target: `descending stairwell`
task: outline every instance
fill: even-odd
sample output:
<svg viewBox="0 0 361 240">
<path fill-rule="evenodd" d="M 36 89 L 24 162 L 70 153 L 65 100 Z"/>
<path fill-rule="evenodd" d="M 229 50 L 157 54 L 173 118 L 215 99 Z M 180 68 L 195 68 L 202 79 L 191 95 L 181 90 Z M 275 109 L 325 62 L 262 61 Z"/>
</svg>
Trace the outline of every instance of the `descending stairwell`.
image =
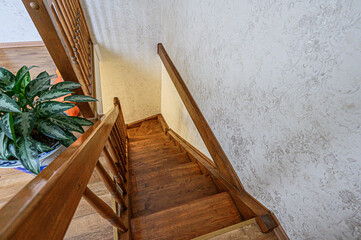
<svg viewBox="0 0 361 240">
<path fill-rule="evenodd" d="M 129 143 L 130 201 L 132 214 L 131 227 L 132 240 L 147 239 L 190 239 L 198 237 L 204 239 L 274 239 L 274 234 L 262 234 L 254 221 L 240 226 L 236 225 L 242 223 L 242 218 L 228 192 L 220 192 L 209 175 L 203 174 L 197 163 L 192 161 L 188 154 L 166 135 L 157 119 L 151 119 L 142 122 L 128 129 Z M 234 231 L 246 226 L 250 227 L 253 223 L 253 231 Z"/>
</svg>

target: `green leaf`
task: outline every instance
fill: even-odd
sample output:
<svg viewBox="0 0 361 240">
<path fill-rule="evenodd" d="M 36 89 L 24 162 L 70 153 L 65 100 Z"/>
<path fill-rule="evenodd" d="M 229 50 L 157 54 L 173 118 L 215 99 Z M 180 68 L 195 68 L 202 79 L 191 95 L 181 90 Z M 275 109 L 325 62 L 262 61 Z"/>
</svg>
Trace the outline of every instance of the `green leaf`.
<svg viewBox="0 0 361 240">
<path fill-rule="evenodd" d="M 53 150 L 51 147 L 44 143 L 37 141 L 34 140 L 36 143 L 37 150 L 40 152 L 48 152 Z"/>
<path fill-rule="evenodd" d="M 34 140 L 29 136 L 23 136 L 19 141 L 19 147 L 18 152 L 20 160 L 24 167 L 31 172 L 37 175 L 40 171 L 40 167 L 37 148 L 36 149 L 36 144 Z"/>
<path fill-rule="evenodd" d="M 8 152 L 14 157 L 18 159 L 20 159 L 20 157 L 19 157 L 16 145 L 14 141 L 9 141 L 8 146 Z"/>
<path fill-rule="evenodd" d="M 68 81 L 63 81 L 65 82 L 60 82 L 52 86 L 51 89 L 59 89 L 70 90 L 75 89 L 81 87 L 81 84 L 77 83 L 78 82 Z"/>
<path fill-rule="evenodd" d="M 36 118 L 36 116 L 34 112 L 25 112 L 21 114 L 21 119 L 18 126 L 17 125 L 19 131 L 23 136 L 31 134 L 33 130 Z"/>
<path fill-rule="evenodd" d="M 64 140 L 68 139 L 68 135 L 66 134 L 64 130 L 61 129 L 61 128 L 54 124 L 49 121 L 44 120 L 40 120 L 37 125 L 37 128 L 39 132 L 49 137 L 59 140 Z"/>
<path fill-rule="evenodd" d="M 45 71 L 41 73 L 27 85 L 26 90 L 26 95 L 31 98 L 35 97 L 36 95 L 42 91 L 47 90 L 50 88 L 50 79 L 56 75 L 50 75 L 46 72 Z"/>
<path fill-rule="evenodd" d="M 83 133 L 84 133 L 84 131 L 82 127 L 80 125 L 76 124 L 75 124 L 69 119 L 65 116 L 55 116 L 48 118 L 49 121 L 60 127 L 65 130 L 69 130 L 78 132 Z"/>
<path fill-rule="evenodd" d="M 76 141 L 77 139 L 72 133 L 68 131 L 63 131 L 67 134 L 68 138 L 64 140 L 59 140 L 59 141 L 63 146 L 68 147 Z"/>
<path fill-rule="evenodd" d="M 84 118 L 72 116 L 70 116 L 66 118 L 72 119 L 71 120 L 72 122 L 82 126 L 92 126 L 94 123 L 89 120 L 88 120 Z"/>
<path fill-rule="evenodd" d="M 37 104 L 36 111 L 38 116 L 43 117 L 47 117 L 53 115 L 57 113 L 63 112 L 74 107 L 75 105 L 71 103 L 67 103 L 54 101 L 49 101 L 47 102 L 43 102 L 38 105 Z"/>
<path fill-rule="evenodd" d="M 14 122 L 13 118 L 12 113 L 6 113 L 2 116 L 1 121 L 1 127 L 4 133 L 11 139 L 16 141 L 16 137 L 14 127 Z"/>
<path fill-rule="evenodd" d="M 79 102 L 89 102 L 98 101 L 98 100 L 92 97 L 83 95 L 72 95 L 67 97 L 66 98 L 65 96 L 64 101 Z"/>
<path fill-rule="evenodd" d="M 12 155 L 8 152 L 7 148 L 8 148 L 9 139 L 4 132 L 0 132 L 0 158 L 5 159 L 9 158 Z"/>
<path fill-rule="evenodd" d="M 0 68 L 0 88 L 5 91 L 9 91 L 10 90 L 14 87 L 15 83 L 15 78 L 14 74 L 13 74 L 9 71 L 3 68 Z"/>
<path fill-rule="evenodd" d="M 67 90 L 61 89 L 51 89 L 53 90 L 44 91 L 39 97 L 38 101 L 50 100 L 53 99 L 67 95 L 72 93 L 74 93 Z"/>
<path fill-rule="evenodd" d="M 0 111 L 7 112 L 18 112 L 20 113 L 21 111 L 19 107 L 13 99 L 8 96 L 4 94 L 0 93 Z"/>
<path fill-rule="evenodd" d="M 17 73 L 16 78 L 16 82 L 14 88 L 11 90 L 14 91 L 16 93 L 25 93 L 25 89 L 28 84 L 29 84 L 31 80 L 29 71 L 34 67 L 36 67 L 37 66 L 32 66 L 29 68 L 28 68 L 25 66 L 23 66 Z"/>
</svg>

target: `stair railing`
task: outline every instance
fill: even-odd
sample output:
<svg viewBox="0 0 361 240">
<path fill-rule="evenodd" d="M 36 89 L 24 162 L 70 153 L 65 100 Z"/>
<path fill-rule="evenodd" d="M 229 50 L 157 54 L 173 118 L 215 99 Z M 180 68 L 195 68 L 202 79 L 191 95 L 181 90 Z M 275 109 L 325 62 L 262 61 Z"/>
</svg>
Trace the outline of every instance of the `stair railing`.
<svg viewBox="0 0 361 240">
<path fill-rule="evenodd" d="M 14 196 L 0 211 L 0 239 L 59 239 L 63 238 L 82 197 L 104 218 L 112 225 L 118 229 L 118 233 L 130 233 L 130 219 L 129 200 L 127 192 L 127 181 L 129 174 L 127 170 L 128 142 L 126 129 L 119 101 L 115 97 L 114 102 L 115 106 L 102 119 L 98 121 L 81 136 L 45 169 Z M 95 168 L 117 204 L 115 211 L 87 187 L 89 180 Z M 113 176 L 111 178 L 98 159 L 103 151 L 106 162 Z"/>
<path fill-rule="evenodd" d="M 66 81 L 75 81 L 82 84 L 82 88 L 76 89 L 76 94 L 86 95 L 96 97 L 95 90 L 93 45 L 79 0 L 22 0 L 25 6 L 53 60 L 58 69 Z M 96 103 L 79 103 L 79 107 L 82 113 L 86 117 L 94 117 L 96 110 Z"/>
<path fill-rule="evenodd" d="M 176 143 L 188 152 L 202 167 L 205 171 L 209 173 L 217 186 L 220 190 L 229 192 L 237 208 L 241 214 L 244 220 L 255 218 L 262 232 L 268 232 L 274 230 L 279 239 L 288 239 L 288 238 L 278 220 L 274 214 L 249 194 L 244 188 L 225 153 L 192 96 L 180 74 L 168 54 L 162 43 L 158 43 L 157 51 L 180 97 L 200 135 L 212 158 L 211 160 L 192 146 L 172 130 L 166 123 L 162 116 L 159 119 L 163 128 Z"/>
</svg>

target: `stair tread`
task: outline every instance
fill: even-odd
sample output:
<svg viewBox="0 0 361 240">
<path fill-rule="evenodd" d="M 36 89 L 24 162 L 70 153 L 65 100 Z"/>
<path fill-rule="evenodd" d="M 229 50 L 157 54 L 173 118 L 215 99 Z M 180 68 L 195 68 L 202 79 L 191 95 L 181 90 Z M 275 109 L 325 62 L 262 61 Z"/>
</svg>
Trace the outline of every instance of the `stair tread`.
<svg viewBox="0 0 361 240">
<path fill-rule="evenodd" d="M 158 149 L 150 150 L 149 150 L 145 152 L 135 152 L 131 150 L 129 150 L 129 154 L 135 161 L 138 159 L 148 158 L 155 157 L 160 157 L 175 154 L 180 153 L 183 151 L 177 146 L 169 146 Z"/>
<path fill-rule="evenodd" d="M 186 153 L 178 153 L 171 155 L 167 156 L 163 156 L 156 158 L 149 158 L 137 159 L 137 161 L 129 161 L 129 169 L 131 174 L 144 174 L 155 171 L 166 169 L 170 167 L 178 166 L 180 164 L 187 163 L 191 162 Z"/>
<path fill-rule="evenodd" d="M 200 175 L 201 173 L 199 167 L 196 163 L 192 162 L 188 162 L 188 163 L 179 164 L 179 165 L 165 169 L 160 170 L 143 174 L 141 173 L 136 175 L 135 177 L 137 182 L 141 183 L 147 181 L 148 183 L 154 181 L 158 181 L 161 179 L 168 179 L 166 180 L 171 181 L 174 179 L 178 177 L 190 176 L 195 175 Z"/>
<path fill-rule="evenodd" d="M 137 136 L 129 138 L 130 144 L 130 146 L 133 146 L 135 144 L 140 144 L 145 141 L 170 141 L 170 139 L 162 132 L 163 133 L 148 134 L 150 135 Z"/>
<path fill-rule="evenodd" d="M 183 204 L 194 200 L 213 195 L 218 193 L 211 179 L 203 175 L 197 175 L 193 176 L 188 176 L 176 178 L 172 182 L 165 179 L 157 184 L 151 184 L 146 183 L 137 185 L 138 191 L 129 196 L 132 202 L 132 209 L 133 217 L 150 214 L 156 212 Z"/>
<path fill-rule="evenodd" d="M 206 234 L 195 238 L 192 240 L 277 240 L 277 237 L 273 231 L 267 233 L 263 233 L 256 222 L 255 217 L 246 221 L 228 227 Z"/>
<path fill-rule="evenodd" d="M 157 149 L 160 149 L 166 147 L 176 146 L 174 142 L 170 141 L 164 141 L 160 142 L 152 142 L 148 144 L 144 145 L 140 145 L 130 146 L 129 149 L 131 151 L 136 152 L 134 151 L 141 152 Z"/>
<path fill-rule="evenodd" d="M 142 123 L 137 131 L 137 136 L 146 135 L 152 134 L 160 132 L 164 132 L 163 131 L 159 122 L 157 119 L 151 119 L 153 120 L 149 120 L 142 122 Z"/>
<path fill-rule="evenodd" d="M 133 240 L 148 239 L 175 239 L 179 240 L 184 239 L 190 239 L 237 223 L 241 221 L 240 215 L 235 207 L 231 198 L 228 193 L 225 192 L 206 197 L 175 207 L 144 216 L 131 219 L 132 233 Z"/>
</svg>

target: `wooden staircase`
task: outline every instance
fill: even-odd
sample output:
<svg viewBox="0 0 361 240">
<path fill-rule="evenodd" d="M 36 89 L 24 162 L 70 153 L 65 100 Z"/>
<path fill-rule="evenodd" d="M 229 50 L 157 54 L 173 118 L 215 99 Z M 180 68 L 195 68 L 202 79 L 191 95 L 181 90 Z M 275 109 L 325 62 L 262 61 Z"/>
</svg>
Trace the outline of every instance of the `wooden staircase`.
<svg viewBox="0 0 361 240">
<path fill-rule="evenodd" d="M 154 239 L 191 239 L 223 229 L 242 222 L 241 216 L 228 192 L 218 190 L 209 174 L 204 174 L 197 162 L 192 160 L 182 148 L 164 132 L 160 122 L 155 118 L 138 123 L 128 129 L 129 145 L 129 160 L 130 188 L 129 193 L 131 209 L 131 234 L 133 240 Z M 272 234 L 263 234 L 256 225 L 259 236 L 252 238 L 243 231 L 233 232 L 233 239 L 267 239 L 275 239 Z M 223 234 L 216 234 L 219 239 Z M 205 235 L 203 239 L 211 239 Z M 234 227 L 229 230 L 234 231 Z"/>
</svg>

